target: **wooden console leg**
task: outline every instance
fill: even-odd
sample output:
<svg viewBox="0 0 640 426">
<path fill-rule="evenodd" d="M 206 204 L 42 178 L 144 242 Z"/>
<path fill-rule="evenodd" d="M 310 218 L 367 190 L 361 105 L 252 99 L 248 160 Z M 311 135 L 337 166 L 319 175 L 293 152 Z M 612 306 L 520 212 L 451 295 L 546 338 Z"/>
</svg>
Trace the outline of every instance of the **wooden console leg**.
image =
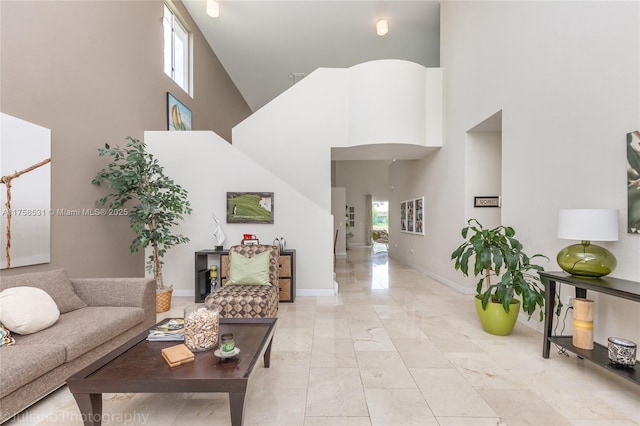
<svg viewBox="0 0 640 426">
<path fill-rule="evenodd" d="M 243 416 L 245 396 L 245 392 L 241 392 L 233 393 L 229 393 L 230 404 L 231 422 L 232 426 L 242 426 L 243 422 Z"/>
<path fill-rule="evenodd" d="M 85 426 L 100 426 L 102 418 L 102 394 L 73 393 L 73 395 L 79 408 L 83 422 Z"/>
</svg>

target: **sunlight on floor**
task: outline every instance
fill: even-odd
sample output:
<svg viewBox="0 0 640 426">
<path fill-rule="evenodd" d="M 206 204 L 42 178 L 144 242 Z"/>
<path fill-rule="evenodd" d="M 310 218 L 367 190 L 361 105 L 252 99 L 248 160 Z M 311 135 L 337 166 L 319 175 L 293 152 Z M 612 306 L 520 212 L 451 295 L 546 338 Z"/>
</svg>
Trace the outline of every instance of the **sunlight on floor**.
<svg viewBox="0 0 640 426">
<path fill-rule="evenodd" d="M 385 289 L 389 289 L 389 279 L 388 256 L 386 249 L 382 252 L 376 252 L 374 243 L 373 250 L 373 254 L 370 258 L 372 268 L 371 271 L 371 284 L 370 288 L 376 290 Z"/>
<path fill-rule="evenodd" d="M 388 289 L 389 287 L 388 264 L 376 265 L 374 263 L 372 270 L 372 276 L 371 289 Z"/>
<path fill-rule="evenodd" d="M 382 243 L 378 243 L 374 242 L 372 249 L 373 254 L 375 254 L 383 252 L 385 253 L 389 251 L 388 250 L 387 244 Z"/>
</svg>

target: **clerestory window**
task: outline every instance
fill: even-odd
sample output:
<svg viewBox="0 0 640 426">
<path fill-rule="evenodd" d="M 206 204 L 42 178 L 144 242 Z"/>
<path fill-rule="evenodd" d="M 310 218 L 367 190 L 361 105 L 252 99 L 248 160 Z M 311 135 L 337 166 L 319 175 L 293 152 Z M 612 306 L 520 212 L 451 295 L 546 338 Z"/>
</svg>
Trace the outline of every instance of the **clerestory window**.
<svg viewBox="0 0 640 426">
<path fill-rule="evenodd" d="M 185 27 L 176 14 L 165 3 L 163 23 L 164 31 L 164 72 L 177 83 L 185 92 L 189 93 L 189 34 Z"/>
</svg>

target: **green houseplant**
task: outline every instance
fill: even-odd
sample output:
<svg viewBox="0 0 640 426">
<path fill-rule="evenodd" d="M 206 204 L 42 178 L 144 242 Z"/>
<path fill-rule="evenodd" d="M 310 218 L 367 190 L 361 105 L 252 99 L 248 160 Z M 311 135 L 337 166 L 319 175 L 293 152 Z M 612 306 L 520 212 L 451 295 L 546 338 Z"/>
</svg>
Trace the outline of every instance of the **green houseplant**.
<svg viewBox="0 0 640 426">
<path fill-rule="evenodd" d="M 98 150 L 100 157 L 110 157 L 110 163 L 93 178 L 92 184 L 99 186 L 104 184 L 110 193 L 96 201 L 96 205 L 113 209 L 121 209 L 133 202 L 133 206 L 127 210 L 131 229 L 136 235 L 130 246 L 130 252 L 135 253 L 148 247 L 152 249 L 146 264 L 147 271 L 152 272 L 157 286 L 157 295 L 169 292 L 169 302 L 165 310 L 169 309 L 172 286 L 165 286 L 162 273 L 163 257 L 169 248 L 190 241 L 187 237 L 173 232 L 173 227 L 192 211 L 187 195 L 187 191 L 164 174 L 163 168 L 155 157 L 147 151 L 144 143 L 129 136 L 125 148 L 111 147 L 107 144 Z M 159 312 L 164 311 L 157 306 Z"/>
<path fill-rule="evenodd" d="M 460 233 L 465 240 L 451 255 L 451 259 L 455 261 L 455 268 L 468 277 L 471 260 L 473 276 L 481 276 L 476 287 L 476 303 L 482 323 L 482 316 L 493 304 L 497 304 L 499 310 L 511 317 L 512 323 L 510 330 L 508 325 L 504 327 L 497 326 L 497 332 L 493 332 L 483 321 L 483 328 L 490 333 L 504 335 L 509 334 L 516 321 L 520 302 L 513 296 L 518 295 L 522 300 L 521 305 L 529 320 L 537 308 L 544 307 L 544 290 L 537 273 L 545 268 L 531 262 L 536 258 L 548 258 L 541 254 L 529 256 L 524 253 L 522 244 L 515 238 L 515 232 L 512 227 L 500 226 L 487 230 L 475 219 L 470 219 Z M 540 321 L 544 315 L 540 308 Z M 492 277 L 496 277 L 496 281 L 492 283 Z"/>
</svg>

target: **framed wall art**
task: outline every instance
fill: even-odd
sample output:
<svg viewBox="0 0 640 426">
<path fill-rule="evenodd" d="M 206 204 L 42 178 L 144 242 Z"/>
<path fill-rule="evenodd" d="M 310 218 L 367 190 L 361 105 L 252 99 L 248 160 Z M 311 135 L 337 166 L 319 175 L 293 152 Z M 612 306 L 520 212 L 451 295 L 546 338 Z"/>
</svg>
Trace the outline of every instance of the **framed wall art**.
<svg viewBox="0 0 640 426">
<path fill-rule="evenodd" d="M 480 208 L 487 207 L 501 207 L 501 196 L 474 196 L 474 207 Z"/>
<path fill-rule="evenodd" d="M 636 234 L 640 234 L 640 131 L 634 131 L 627 134 L 626 142 L 627 160 L 627 183 L 628 205 L 628 233 Z"/>
<path fill-rule="evenodd" d="M 227 192 L 227 223 L 243 223 L 266 224 L 274 224 L 274 192 Z"/>
<path fill-rule="evenodd" d="M 192 115 L 191 110 L 187 107 L 175 97 L 171 93 L 167 92 L 167 129 L 171 131 L 188 131 L 192 130 Z"/>
<path fill-rule="evenodd" d="M 61 209 L 51 210 L 51 130 L 0 112 L 0 203 L 2 207 L 0 215 L 0 269 L 6 269 L 50 262 L 51 217 Z"/>
<path fill-rule="evenodd" d="M 400 214 L 401 232 L 424 235 L 424 197 L 420 197 L 414 199 L 406 200 L 400 203 Z"/>
</svg>

